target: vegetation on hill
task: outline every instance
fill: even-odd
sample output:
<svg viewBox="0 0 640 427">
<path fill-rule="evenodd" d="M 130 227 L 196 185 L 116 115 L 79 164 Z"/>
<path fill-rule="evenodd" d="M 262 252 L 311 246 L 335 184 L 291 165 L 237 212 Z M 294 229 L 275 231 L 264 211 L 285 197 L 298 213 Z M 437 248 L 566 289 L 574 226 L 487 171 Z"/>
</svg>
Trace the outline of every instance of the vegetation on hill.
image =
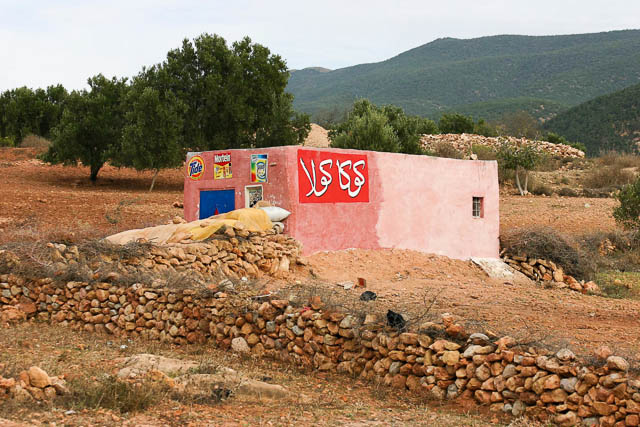
<svg viewBox="0 0 640 427">
<path fill-rule="evenodd" d="M 605 151 L 614 150 L 627 152 L 637 150 L 640 142 L 640 83 L 614 93 L 595 98 L 560 114 L 543 125 L 545 128 L 561 135 L 571 140 L 578 140 L 586 146 L 588 154 L 595 155 Z"/>
<path fill-rule="evenodd" d="M 629 30 L 603 33 L 539 37 L 506 35 L 463 40 L 448 38 L 437 40 L 378 63 L 358 65 L 326 72 L 308 69 L 293 72 L 287 88 L 295 97 L 294 106 L 297 110 L 312 114 L 348 107 L 357 99 L 367 98 L 376 104 L 393 104 L 401 107 L 409 114 L 416 114 L 436 118 L 443 112 L 456 111 L 491 119 L 489 112 L 496 117 L 506 112 L 524 110 L 538 118 L 548 118 L 549 112 L 576 105 L 594 97 L 615 91 L 638 82 L 640 78 L 640 30 Z"/>
</svg>

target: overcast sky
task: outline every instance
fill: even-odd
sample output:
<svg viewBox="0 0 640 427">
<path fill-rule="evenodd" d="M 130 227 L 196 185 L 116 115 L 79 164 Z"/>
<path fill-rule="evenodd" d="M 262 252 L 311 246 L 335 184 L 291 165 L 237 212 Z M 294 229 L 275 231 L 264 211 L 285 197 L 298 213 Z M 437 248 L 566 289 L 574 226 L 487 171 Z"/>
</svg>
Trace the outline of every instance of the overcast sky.
<svg viewBox="0 0 640 427">
<path fill-rule="evenodd" d="M 101 72 L 108 76 L 132 76 L 144 66 L 160 62 L 171 48 L 178 47 L 183 37 L 193 38 L 204 32 L 220 34 L 229 42 L 248 36 L 285 58 L 290 69 L 321 65 L 333 69 L 361 63 L 381 61 L 409 49 L 443 37 L 469 38 L 501 34 L 547 35 L 581 33 L 640 28 L 640 0 L 442 0 L 438 1 L 412 0 L 339 0 L 263 0 L 198 1 L 194 0 L 87 0 L 67 1 L 45 0 L 0 0 L 0 90 L 21 86 L 38 87 L 59 83 L 70 89 L 86 87 L 86 78 Z"/>
</svg>

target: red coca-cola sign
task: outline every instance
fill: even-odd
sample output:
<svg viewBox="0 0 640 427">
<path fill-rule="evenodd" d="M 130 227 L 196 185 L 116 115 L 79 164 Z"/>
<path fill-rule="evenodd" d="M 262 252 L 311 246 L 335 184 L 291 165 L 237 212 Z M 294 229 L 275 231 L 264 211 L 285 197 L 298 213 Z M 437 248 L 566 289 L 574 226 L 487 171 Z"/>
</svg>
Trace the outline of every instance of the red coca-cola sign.
<svg viewBox="0 0 640 427">
<path fill-rule="evenodd" d="M 300 203 L 348 203 L 369 202 L 369 185 L 367 155 L 339 153 L 327 151 L 304 150 L 300 149 L 298 153 L 298 171 L 299 199 Z"/>
</svg>

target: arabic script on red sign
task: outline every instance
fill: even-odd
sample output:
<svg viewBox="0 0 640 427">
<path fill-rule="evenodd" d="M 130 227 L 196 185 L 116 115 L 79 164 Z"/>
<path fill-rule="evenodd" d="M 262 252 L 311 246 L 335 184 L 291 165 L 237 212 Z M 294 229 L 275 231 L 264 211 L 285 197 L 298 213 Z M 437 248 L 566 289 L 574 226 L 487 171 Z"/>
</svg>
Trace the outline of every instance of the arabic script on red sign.
<svg viewBox="0 0 640 427">
<path fill-rule="evenodd" d="M 300 203 L 346 203 L 369 202 L 369 184 L 367 155 L 347 154 L 325 151 L 298 150 L 298 169 L 299 199 Z"/>
</svg>

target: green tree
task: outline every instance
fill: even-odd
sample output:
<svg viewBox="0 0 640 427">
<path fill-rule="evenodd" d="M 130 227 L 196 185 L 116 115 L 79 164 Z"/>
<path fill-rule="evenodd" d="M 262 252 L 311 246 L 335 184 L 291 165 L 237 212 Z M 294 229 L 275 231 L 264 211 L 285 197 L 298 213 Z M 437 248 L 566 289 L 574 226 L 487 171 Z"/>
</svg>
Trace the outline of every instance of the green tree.
<svg viewBox="0 0 640 427">
<path fill-rule="evenodd" d="M 515 174 L 515 181 L 520 195 L 528 194 L 528 181 L 529 173 L 535 166 L 540 158 L 538 154 L 530 145 L 523 145 L 519 146 L 504 142 L 498 151 L 497 157 L 500 167 L 506 170 L 514 170 Z M 520 177 L 521 173 L 525 179 L 523 185 Z"/>
<path fill-rule="evenodd" d="M 447 113 L 442 115 L 438 123 L 438 126 L 441 132 L 445 134 L 452 134 L 473 133 L 474 129 L 474 122 L 471 117 L 456 113 Z"/>
<path fill-rule="evenodd" d="M 624 227 L 628 229 L 640 230 L 640 178 L 637 178 L 634 182 L 625 186 L 617 193 L 615 197 L 620 205 L 614 208 L 613 215 L 616 221 Z"/>
<path fill-rule="evenodd" d="M 401 108 L 394 106 L 377 107 L 368 100 L 362 99 L 355 102 L 345 121 L 341 123 L 328 133 L 332 147 L 391 152 L 400 152 L 410 154 L 423 154 L 424 151 L 420 143 L 421 131 L 429 126 L 424 119 L 406 116 Z"/>
<path fill-rule="evenodd" d="M 51 130 L 59 121 L 62 110 L 62 105 L 68 94 L 63 86 L 49 86 L 46 90 L 42 89 L 33 90 L 27 87 L 23 87 L 3 92 L 0 96 L 0 136 L 8 137 L 18 144 L 29 134 L 35 134 L 46 138 L 50 137 Z"/>
<path fill-rule="evenodd" d="M 122 132 L 124 121 L 124 115 L 122 103 L 128 87 L 125 79 L 107 78 L 100 74 L 87 80 L 91 90 L 73 91 L 67 98 L 60 122 L 53 130 L 53 144 L 43 158 L 48 161 L 54 163 L 75 164 L 79 161 L 90 168 L 90 180 L 95 183 L 99 171 L 108 160 L 117 156 L 121 148 Z"/>
<path fill-rule="evenodd" d="M 302 142 L 310 130 L 309 116 L 295 113 L 292 108 L 292 96 L 284 92 L 289 75 L 285 61 L 278 55 L 271 54 L 269 49 L 246 38 L 229 46 L 223 38 L 216 35 L 204 34 L 192 41 L 185 39 L 179 49 L 170 50 L 164 63 L 158 65 L 158 83 L 174 93 L 186 108 L 183 118 L 182 136 L 192 149 L 203 150 L 209 149 L 244 148 L 296 144 Z"/>
<path fill-rule="evenodd" d="M 134 81 L 125 99 L 126 110 L 121 151 L 113 157 L 118 165 L 132 166 L 137 170 L 154 170 L 154 174 L 149 191 L 153 190 L 160 169 L 178 167 L 184 159 L 184 151 L 181 131 L 184 106 L 171 91 L 161 92 L 150 85 L 146 79 L 139 77 Z"/>
</svg>

